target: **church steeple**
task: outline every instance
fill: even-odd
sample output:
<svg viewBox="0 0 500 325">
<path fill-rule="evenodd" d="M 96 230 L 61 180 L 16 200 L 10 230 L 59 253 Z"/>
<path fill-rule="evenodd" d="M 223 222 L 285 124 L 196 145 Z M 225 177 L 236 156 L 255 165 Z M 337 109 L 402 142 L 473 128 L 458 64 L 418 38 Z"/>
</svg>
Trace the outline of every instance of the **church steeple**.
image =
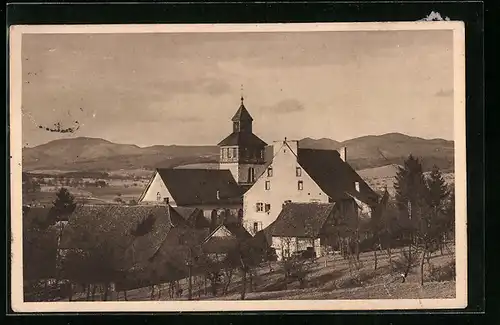
<svg viewBox="0 0 500 325">
<path fill-rule="evenodd" d="M 252 125 L 253 119 L 250 114 L 246 108 L 244 104 L 244 98 L 245 97 L 241 96 L 241 103 L 237 111 L 233 117 L 232 119 L 233 125 L 233 132 L 247 132 L 252 133 Z"/>
<path fill-rule="evenodd" d="M 236 181 L 240 184 L 252 184 L 256 178 L 256 169 L 260 169 L 265 163 L 264 156 L 265 146 L 268 145 L 252 132 L 252 127 L 253 119 L 244 104 L 244 98 L 242 94 L 241 99 L 241 104 L 231 120 L 233 124 L 233 132 L 218 144 L 220 147 L 220 169 L 229 169 L 232 173 Z"/>
</svg>

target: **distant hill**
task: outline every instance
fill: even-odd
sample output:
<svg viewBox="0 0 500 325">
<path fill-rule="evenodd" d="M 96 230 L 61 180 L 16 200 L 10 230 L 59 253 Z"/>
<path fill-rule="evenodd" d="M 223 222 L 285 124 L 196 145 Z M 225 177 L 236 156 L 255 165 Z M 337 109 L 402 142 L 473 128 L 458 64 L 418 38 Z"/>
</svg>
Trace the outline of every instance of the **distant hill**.
<svg viewBox="0 0 500 325">
<path fill-rule="evenodd" d="M 55 140 L 45 144 L 30 148 L 23 148 L 23 170 L 27 171 L 38 170 L 50 170 L 105 171 L 141 169 L 153 169 L 157 167 L 175 167 L 194 164 L 212 164 L 217 162 L 219 157 L 219 150 L 217 146 L 194 146 L 158 145 L 142 148 L 135 145 L 125 144 L 118 144 L 99 138 L 78 137 L 78 138 Z M 401 164 L 410 153 L 423 159 L 424 166 L 427 170 L 434 164 L 447 171 L 453 170 L 454 152 L 454 145 L 453 141 L 438 139 L 429 140 L 396 133 L 384 134 L 386 135 L 360 137 L 342 142 L 324 138 L 320 139 L 305 138 L 299 141 L 299 147 L 329 150 L 336 150 L 343 146 L 347 146 L 347 160 L 356 169 L 364 169 L 378 167 L 393 164 Z M 272 148 L 268 147 L 266 151 L 266 158 L 270 159 L 272 155 Z"/>
</svg>

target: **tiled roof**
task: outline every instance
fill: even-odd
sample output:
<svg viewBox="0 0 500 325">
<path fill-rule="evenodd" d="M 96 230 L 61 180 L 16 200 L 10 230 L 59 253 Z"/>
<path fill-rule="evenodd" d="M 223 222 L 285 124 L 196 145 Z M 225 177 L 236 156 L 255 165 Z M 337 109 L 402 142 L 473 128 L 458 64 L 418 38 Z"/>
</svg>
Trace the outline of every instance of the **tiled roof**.
<svg viewBox="0 0 500 325">
<path fill-rule="evenodd" d="M 334 200 L 348 198 L 350 195 L 363 202 L 372 205 L 376 205 L 378 201 L 378 196 L 360 176 L 356 172 L 350 165 L 342 160 L 338 152 L 334 150 L 302 149 L 298 148 L 298 162 L 304 169 L 326 194 Z M 355 182 L 359 182 L 360 189 L 359 193 L 355 188 Z"/>
<path fill-rule="evenodd" d="M 258 148 L 268 146 L 264 141 L 254 134 L 249 132 L 233 132 L 218 144 L 220 146 L 233 146 L 256 147 Z"/>
<path fill-rule="evenodd" d="M 198 208 L 176 206 L 172 208 L 177 211 L 184 219 L 190 226 L 198 229 L 203 228 L 207 228 L 211 225 L 210 224 L 209 220 L 205 217 L 202 210 Z"/>
<path fill-rule="evenodd" d="M 253 119 L 244 105 L 243 102 L 242 102 L 239 108 L 235 114 L 232 119 L 232 121 L 253 121 Z"/>
<path fill-rule="evenodd" d="M 234 178 L 229 170 L 190 169 L 156 169 L 165 184 L 177 205 L 185 206 L 207 204 L 238 204 L 242 203 L 243 197 L 243 192 L 236 182 Z M 219 192 L 219 198 L 217 198 L 217 192 Z"/>
<path fill-rule="evenodd" d="M 227 223 L 219 225 L 214 231 L 212 231 L 205 240 L 203 245 L 203 249 L 205 252 L 216 253 L 226 253 L 235 248 L 238 242 L 244 240 L 248 240 L 252 239 L 252 235 L 240 224 L 236 223 Z M 225 227 L 229 231 L 230 235 L 226 237 L 217 237 L 213 236 L 221 227 Z"/>
<path fill-rule="evenodd" d="M 64 228 L 60 248 L 73 249 L 86 249 L 94 247 L 98 242 L 105 241 L 114 249 L 116 261 L 124 268 L 130 267 L 131 265 L 145 263 L 154 255 L 166 238 L 170 230 L 175 226 L 182 227 L 185 221 L 171 206 L 128 206 L 108 205 L 94 206 L 84 205 L 77 207 L 70 217 L 68 225 Z"/>
<path fill-rule="evenodd" d="M 335 204 L 327 203 L 286 203 L 275 221 L 269 225 L 266 232 L 272 236 L 295 237 L 317 237 L 320 233 L 323 226 L 328 217 L 332 215 Z"/>
</svg>

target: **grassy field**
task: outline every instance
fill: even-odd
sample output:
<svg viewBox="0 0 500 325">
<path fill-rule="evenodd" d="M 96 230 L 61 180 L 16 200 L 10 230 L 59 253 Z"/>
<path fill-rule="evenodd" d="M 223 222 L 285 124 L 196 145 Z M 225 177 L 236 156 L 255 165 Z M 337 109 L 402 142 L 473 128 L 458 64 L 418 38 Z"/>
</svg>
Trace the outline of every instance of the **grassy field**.
<svg viewBox="0 0 500 325">
<path fill-rule="evenodd" d="M 426 282 L 420 287 L 418 267 L 412 268 L 404 284 L 399 273 L 391 270 L 386 253 L 378 252 L 378 267 L 374 270 L 374 256 L 373 252 L 361 253 L 362 268 L 358 271 L 362 274 L 361 283 L 356 283 L 352 281 L 353 276 L 350 270 L 348 261 L 339 256 L 329 256 L 320 258 L 311 263 L 307 277 L 305 287 L 301 289 L 298 282 L 285 283 L 283 274 L 279 261 L 264 265 L 256 269 L 256 276 L 253 282 L 254 287 L 247 289 L 246 300 L 267 300 L 352 299 L 404 299 L 455 298 L 455 281 L 451 279 L 428 279 L 429 265 L 425 265 Z M 226 294 L 219 294 L 215 297 L 210 294 L 210 288 L 206 291 L 201 277 L 193 277 L 193 295 L 196 300 L 239 300 L 242 282 L 238 272 L 235 272 Z M 179 281 L 183 292 L 181 296 L 172 299 L 168 297 L 168 284 L 157 286 L 154 300 L 187 300 L 187 278 Z M 430 262 L 436 269 L 447 265 L 454 260 L 454 251 L 452 247 L 442 254 L 438 251 L 431 256 Z M 127 297 L 129 301 L 142 301 L 151 299 L 151 287 L 127 291 Z M 396 261 L 400 256 L 399 250 L 393 250 L 392 259 Z M 117 300 L 124 300 L 123 294 L 119 293 Z M 158 298 L 158 287 L 163 294 Z"/>
</svg>

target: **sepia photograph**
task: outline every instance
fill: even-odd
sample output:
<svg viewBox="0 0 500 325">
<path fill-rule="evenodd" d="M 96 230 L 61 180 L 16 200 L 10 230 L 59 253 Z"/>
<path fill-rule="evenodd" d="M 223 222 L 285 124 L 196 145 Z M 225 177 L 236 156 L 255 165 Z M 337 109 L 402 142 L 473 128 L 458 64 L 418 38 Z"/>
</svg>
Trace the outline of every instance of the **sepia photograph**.
<svg viewBox="0 0 500 325">
<path fill-rule="evenodd" d="M 465 43 L 463 23 L 452 20 L 388 23 L 156 25 L 79 25 L 13 26 L 10 30 L 10 94 L 12 281 L 12 308 L 22 312 L 119 311 L 375 310 L 466 308 L 467 302 L 466 172 L 465 157 Z"/>
</svg>

